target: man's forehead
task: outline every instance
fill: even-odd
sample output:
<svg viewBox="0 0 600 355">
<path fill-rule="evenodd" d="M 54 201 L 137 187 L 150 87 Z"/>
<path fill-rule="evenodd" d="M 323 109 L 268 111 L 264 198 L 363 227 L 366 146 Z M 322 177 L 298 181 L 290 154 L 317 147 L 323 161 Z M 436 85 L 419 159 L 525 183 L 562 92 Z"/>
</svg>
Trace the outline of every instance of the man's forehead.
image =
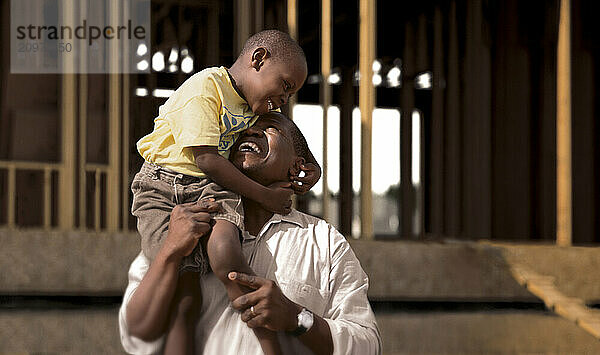
<svg viewBox="0 0 600 355">
<path fill-rule="evenodd" d="M 270 112 L 268 113 L 260 116 L 258 120 L 257 119 L 257 124 L 262 122 L 264 124 L 275 124 L 282 127 L 287 127 L 289 123 L 290 122 L 286 122 L 288 118 L 282 114 L 278 112 Z"/>
<path fill-rule="evenodd" d="M 260 116 L 255 125 L 266 126 L 270 125 L 274 126 L 280 130 L 286 138 L 292 139 L 290 137 L 293 129 L 291 120 L 284 115 L 280 113 L 276 112 L 271 112 Z"/>
</svg>

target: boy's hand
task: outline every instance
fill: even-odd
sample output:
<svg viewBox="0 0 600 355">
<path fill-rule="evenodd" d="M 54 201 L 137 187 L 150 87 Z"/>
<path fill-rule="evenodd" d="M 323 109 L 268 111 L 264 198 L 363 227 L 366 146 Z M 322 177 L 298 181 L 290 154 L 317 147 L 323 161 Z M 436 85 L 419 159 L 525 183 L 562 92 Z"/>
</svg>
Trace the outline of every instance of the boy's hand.
<svg viewBox="0 0 600 355">
<path fill-rule="evenodd" d="M 269 192 L 260 202 L 263 207 L 269 211 L 280 214 L 284 215 L 289 213 L 291 209 L 292 202 L 291 197 L 293 193 L 290 182 L 277 182 L 272 184 L 267 187 Z"/>
<path fill-rule="evenodd" d="M 292 186 L 296 194 L 304 194 L 310 190 L 316 183 L 320 179 L 321 175 L 321 170 L 319 166 L 315 164 L 311 163 L 306 163 L 301 166 L 301 171 L 304 171 L 304 176 L 300 177 L 299 175 L 291 177 L 292 182 Z"/>
<path fill-rule="evenodd" d="M 165 256 L 173 256 L 177 258 L 182 258 L 191 254 L 200 238 L 204 236 L 211 230 L 213 221 L 211 213 L 218 212 L 221 208 L 217 202 L 204 200 L 200 201 L 177 205 L 172 211 L 169 225 L 168 234 L 162 247 L 160 253 L 166 253 Z"/>
</svg>

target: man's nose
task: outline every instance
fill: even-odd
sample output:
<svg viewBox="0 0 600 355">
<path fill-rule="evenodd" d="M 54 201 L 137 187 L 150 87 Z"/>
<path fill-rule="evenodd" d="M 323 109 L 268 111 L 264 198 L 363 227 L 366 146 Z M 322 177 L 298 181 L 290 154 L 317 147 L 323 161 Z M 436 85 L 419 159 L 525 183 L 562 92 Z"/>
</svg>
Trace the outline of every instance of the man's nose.
<svg viewBox="0 0 600 355">
<path fill-rule="evenodd" d="M 282 103 L 282 105 L 284 105 L 288 103 L 290 95 L 286 93 L 287 94 L 285 94 L 281 97 Z"/>
</svg>

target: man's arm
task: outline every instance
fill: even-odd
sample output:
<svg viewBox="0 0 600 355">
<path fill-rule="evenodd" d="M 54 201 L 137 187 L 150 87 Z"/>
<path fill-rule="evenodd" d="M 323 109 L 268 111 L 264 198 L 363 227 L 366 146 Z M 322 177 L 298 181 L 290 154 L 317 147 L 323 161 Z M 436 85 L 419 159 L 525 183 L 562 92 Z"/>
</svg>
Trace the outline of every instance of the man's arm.
<svg viewBox="0 0 600 355">
<path fill-rule="evenodd" d="M 226 189 L 230 190 L 259 203 L 269 211 L 281 214 L 288 214 L 291 210 L 291 198 L 292 192 L 291 188 L 279 187 L 267 187 L 260 184 L 245 175 L 236 168 L 233 164 L 218 153 L 217 147 L 213 146 L 198 146 L 191 147 L 197 166 L 215 182 Z"/>
<path fill-rule="evenodd" d="M 329 273 L 329 289 L 331 293 L 328 304 L 322 318 L 315 314 L 313 329 L 298 338 L 317 354 L 361 354 L 381 354 L 381 337 L 367 297 L 368 279 L 350 246 L 342 235 L 322 220 L 316 227 L 315 234 L 328 233 L 332 249 L 331 266 Z M 296 316 L 302 308 L 287 298 L 273 281 L 236 273 L 235 277 L 254 284 L 258 290 L 237 299 L 232 303 L 233 307 L 243 312 L 242 319 L 252 326 L 261 326 L 276 330 L 289 330 L 297 324 Z M 254 317 L 248 308 L 255 304 L 255 313 L 267 312 L 265 317 Z"/>
<path fill-rule="evenodd" d="M 169 316 L 169 311 L 178 280 L 178 268 L 183 257 L 191 253 L 201 237 L 210 230 L 211 217 L 210 212 L 216 212 L 220 207 L 216 204 L 203 205 L 194 202 L 176 206 L 172 212 L 169 227 L 169 231 L 164 243 L 153 262 L 139 284 L 126 306 L 126 322 L 129 333 L 134 336 L 145 341 L 154 341 L 164 333 Z"/>
<path fill-rule="evenodd" d="M 229 275 L 231 280 L 250 287 L 256 290 L 233 301 L 232 307 L 243 312 L 241 318 L 251 328 L 263 327 L 275 331 L 294 331 L 297 326 L 297 316 L 301 311 L 303 307 L 289 300 L 281 291 L 275 282 L 256 276 L 252 276 L 241 273 L 233 272 Z M 323 318 L 314 313 L 314 322 L 312 327 L 305 333 L 299 336 L 299 340 L 317 355 L 328 355 L 333 354 L 333 342 L 329 326 Z M 248 307 L 253 306 L 254 313 Z"/>
</svg>

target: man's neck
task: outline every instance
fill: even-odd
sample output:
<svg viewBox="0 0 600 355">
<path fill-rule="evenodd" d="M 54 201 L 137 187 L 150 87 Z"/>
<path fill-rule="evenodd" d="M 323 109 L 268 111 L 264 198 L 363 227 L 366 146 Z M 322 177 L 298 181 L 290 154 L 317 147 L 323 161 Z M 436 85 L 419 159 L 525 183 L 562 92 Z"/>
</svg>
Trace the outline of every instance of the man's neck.
<svg viewBox="0 0 600 355">
<path fill-rule="evenodd" d="M 245 229 L 252 235 L 257 236 L 263 227 L 267 222 L 273 215 L 273 212 L 268 211 L 264 209 L 261 205 L 256 202 L 249 199 L 243 199 L 244 209 L 244 221 Z"/>
</svg>

